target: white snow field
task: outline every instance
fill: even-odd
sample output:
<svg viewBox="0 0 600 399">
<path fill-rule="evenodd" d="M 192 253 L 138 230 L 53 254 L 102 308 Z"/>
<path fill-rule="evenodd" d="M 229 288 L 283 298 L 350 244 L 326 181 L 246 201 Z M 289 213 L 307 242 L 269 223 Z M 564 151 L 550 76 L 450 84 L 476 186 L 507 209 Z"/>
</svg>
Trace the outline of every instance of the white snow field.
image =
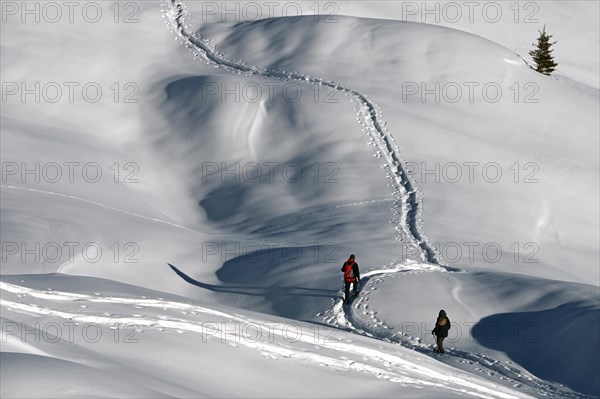
<svg viewBox="0 0 600 399">
<path fill-rule="evenodd" d="M 70 11 L 66 3 L 2 2 L 1 235 L 0 303 L 1 307 L 0 397 L 410 397 L 600 397 L 599 143 L 599 1 L 482 2 L 440 2 L 219 2 L 167 0 L 160 2 L 81 2 Z M 557 72 L 549 77 L 531 70 L 527 53 L 543 24 L 556 41 Z M 362 271 L 361 292 L 349 307 L 342 305 L 341 264 L 354 252 Z M 444 355 L 435 354 L 431 332 L 439 309 L 445 309 L 452 323 Z M 474 17 L 451 20 L 457 9 Z M 494 22 L 491 17 L 498 6 L 503 17 Z M 442 18 L 426 12 L 438 8 Z"/>
</svg>

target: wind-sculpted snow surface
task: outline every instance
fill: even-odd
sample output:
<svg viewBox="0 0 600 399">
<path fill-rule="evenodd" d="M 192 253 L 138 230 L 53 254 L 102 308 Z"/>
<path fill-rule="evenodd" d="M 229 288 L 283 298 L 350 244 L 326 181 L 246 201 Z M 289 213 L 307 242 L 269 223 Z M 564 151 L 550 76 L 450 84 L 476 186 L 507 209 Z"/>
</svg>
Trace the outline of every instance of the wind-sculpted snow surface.
<svg viewBox="0 0 600 399">
<path fill-rule="evenodd" d="M 392 207 L 393 215 L 391 221 L 395 226 L 398 235 L 397 240 L 408 240 L 419 250 L 422 260 L 434 264 L 438 264 L 438 257 L 433 249 L 419 230 L 418 224 L 419 216 L 422 211 L 419 205 L 419 195 L 405 171 L 402 160 L 399 155 L 398 146 L 394 144 L 396 140 L 392 134 L 388 133 L 384 123 L 381 119 L 381 112 L 375 103 L 362 93 L 329 80 L 315 77 L 296 72 L 281 71 L 276 69 L 264 69 L 257 66 L 250 66 L 243 62 L 229 59 L 208 45 L 208 41 L 201 36 L 191 32 L 190 17 L 187 11 L 184 2 L 175 0 L 163 1 L 164 13 L 170 27 L 178 36 L 186 47 L 193 53 L 195 58 L 200 58 L 206 63 L 233 73 L 270 79 L 281 79 L 319 86 L 340 92 L 351 97 L 356 106 L 359 122 L 378 148 L 377 156 L 386 158 L 387 163 L 384 167 L 388 170 L 388 177 L 393 180 L 393 195 L 398 196 Z"/>
<path fill-rule="evenodd" d="M 286 27 L 281 19 L 232 24 L 210 23 L 192 27 L 183 1 L 164 0 L 161 14 L 158 3 L 142 2 L 138 24 L 31 24 L 15 15 L 2 29 L 3 76 L 17 84 L 25 76 L 41 81 L 135 81 L 141 88 L 139 104 L 96 103 L 34 102 L 28 91 L 9 97 L 2 109 L 2 156 L 25 172 L 61 161 L 135 162 L 142 167 L 135 187 L 106 177 L 99 185 L 36 180 L 17 173 L 2 182 L 2 238 L 23 252 L 3 253 L 0 295 L 2 312 L 1 397 L 520 397 L 580 397 L 565 387 L 596 396 L 597 388 L 597 287 L 577 287 L 563 283 L 597 284 L 597 152 L 597 90 L 583 89 L 563 76 L 544 77 L 527 68 L 513 51 L 465 32 L 426 24 L 338 16 L 340 25 L 314 25 L 310 16 Z M 218 177 L 200 185 L 199 164 L 209 160 L 221 162 L 276 161 L 309 165 L 316 161 L 340 161 L 340 185 L 272 184 L 241 184 L 240 208 L 233 209 Z M 415 163 L 429 171 L 436 162 L 500 161 L 507 166 L 515 162 L 539 161 L 541 183 L 525 187 L 502 180 L 499 184 L 440 184 L 418 178 Z M 234 101 L 200 101 L 202 84 L 247 82 L 253 78 L 271 84 L 275 80 L 346 97 L 354 104 L 323 105 L 317 101 L 284 101 L 238 104 Z M 447 343 L 450 356 L 432 355 L 430 328 L 440 306 L 447 310 L 454 326 L 496 323 L 507 330 L 517 321 L 547 326 L 543 342 L 523 348 L 505 339 L 490 344 L 475 333 Z M 444 264 L 446 242 L 537 240 L 542 248 L 540 264 L 497 264 L 453 262 L 458 267 L 496 273 L 456 273 Z M 402 83 L 505 82 L 505 103 L 425 103 L 418 95 L 400 100 Z M 341 275 L 338 262 L 348 249 L 358 254 L 365 288 L 350 308 L 336 297 Z M 78 252 L 59 261 L 29 248 L 63 248 L 74 241 L 95 243 L 106 250 L 98 263 Z M 539 105 L 513 103 L 511 84 L 525 81 L 539 86 Z M 229 244 L 259 244 L 262 261 L 249 265 L 240 250 L 229 260 L 224 252 Z M 590 14 L 563 10 L 583 25 L 562 22 L 565 33 L 596 23 Z M 326 263 L 315 241 L 339 242 L 341 250 Z M 111 250 L 133 241 L 141 250 L 132 263 Z M 281 256 L 288 243 L 306 250 L 298 263 Z M 381 115 L 384 109 L 387 121 L 402 133 L 402 156 Z M 389 262 L 401 251 L 396 239 L 420 262 Z M 359 129 L 358 121 L 375 154 L 363 152 Z M 401 326 L 406 320 L 422 328 L 428 339 Z M 224 57 L 211 43 L 216 43 L 231 57 L 253 60 L 249 64 Z M 523 273 L 535 281 L 520 285 L 512 273 Z M 171 36 L 195 55 L 184 58 Z M 420 218 L 424 218 L 430 238 L 423 236 Z M 372 156 L 383 161 L 388 181 Z M 208 246 L 219 249 L 213 257 L 205 256 Z M 506 28 L 490 25 L 501 38 Z"/>
<path fill-rule="evenodd" d="M 34 193 L 46 195 L 55 196 L 96 206 L 122 213 L 135 217 L 166 225 L 204 236 L 222 237 L 226 235 L 207 234 L 197 231 L 185 226 L 161 219 L 151 217 L 128 211 L 91 200 L 71 195 L 63 194 L 51 191 L 20 187 L 2 184 L 0 187 L 4 189 L 27 191 L 31 193 Z"/>
<path fill-rule="evenodd" d="M 392 222 L 395 226 L 398 240 L 407 240 L 418 249 L 422 263 L 396 265 L 362 274 L 365 289 L 351 307 L 343 308 L 341 299 L 334 300 L 331 308 L 323 317 L 325 322 L 334 326 L 390 343 L 398 344 L 431 356 L 431 345 L 421 342 L 419 338 L 407 335 L 387 325 L 384 320 L 377 316 L 377 310 L 369 308 L 370 294 L 385 277 L 409 273 L 423 273 L 427 271 L 446 272 L 459 272 L 463 270 L 440 266 L 439 256 L 419 230 L 419 220 L 421 212 L 420 196 L 407 174 L 393 136 L 388 132 L 377 105 L 363 93 L 332 81 L 297 72 L 291 72 L 275 69 L 266 69 L 229 58 L 209 45 L 210 40 L 197 33 L 193 33 L 189 15 L 183 2 L 172 0 L 164 2 L 164 14 L 168 25 L 194 56 L 208 64 L 232 73 L 253 77 L 291 81 L 309 85 L 316 85 L 348 95 L 356 107 L 357 119 L 377 149 L 376 156 L 385 158 L 385 167 L 392 182 L 394 201 Z M 498 360 L 486 354 L 457 350 L 452 350 L 452 357 L 435 357 L 441 361 L 457 368 L 486 374 L 491 379 L 498 378 L 527 393 L 536 396 L 582 397 L 562 385 L 544 381 L 510 362 Z M 512 62 L 522 63 L 516 55 Z"/>
<path fill-rule="evenodd" d="M 170 299 L 131 295 L 127 297 L 68 292 L 56 290 L 41 290 L 3 281 L 0 284 L 2 295 L 3 318 L 15 320 L 31 317 L 38 321 L 36 325 L 68 323 L 75 325 L 92 325 L 109 332 L 117 326 L 135 326 L 141 347 L 148 335 L 165 334 L 165 341 L 191 334 L 204 350 L 229 343 L 237 349 L 237 356 L 245 356 L 245 351 L 255 352 L 272 360 L 273 367 L 278 367 L 277 359 L 289 359 L 298 364 L 326 366 L 326 370 L 351 372 L 388 381 L 407 388 L 414 387 L 421 389 L 426 397 L 434 392 L 479 397 L 511 398 L 523 395 L 509 388 L 502 387 L 474 376 L 467 372 L 453 371 L 443 365 L 400 347 L 387 344 L 385 348 L 378 342 L 340 331 L 319 331 L 315 326 L 299 322 L 287 323 L 282 319 L 255 320 L 252 316 L 242 315 L 231 309 L 219 309 Z M 3 331 L 3 340 L 12 346 L 19 336 L 12 331 Z M 259 380 L 271 378 L 270 373 L 263 371 L 255 375 Z M 64 351 L 57 357 L 69 361 L 69 353 Z M 122 350 L 133 349 L 136 345 L 124 345 Z M 61 280 L 59 275 L 45 281 Z M 90 285 L 84 281 L 80 281 L 79 286 Z M 236 359 L 227 359 L 228 363 L 234 364 Z M 303 380 L 303 375 L 296 375 L 297 380 Z M 229 375 L 232 370 L 224 369 Z M 240 370 L 241 374 L 249 370 Z"/>
<path fill-rule="evenodd" d="M 386 306 L 384 312 L 378 311 L 371 300 L 371 294 L 377 291 L 379 285 L 384 282 L 386 277 L 393 278 L 439 272 L 439 268 L 430 265 L 407 262 L 406 264 L 399 264 L 387 268 L 369 270 L 361 275 L 361 282 L 362 288 L 358 297 L 348 306 L 343 305 L 342 292 L 339 293 L 339 299 L 335 300 L 333 306 L 323 317 L 325 322 L 331 325 L 383 341 L 400 345 L 436 359 L 454 367 L 507 381 L 516 388 L 536 397 L 551 396 L 570 398 L 584 398 L 588 396 L 572 391 L 560 384 L 555 384 L 538 378 L 529 372 L 509 361 L 502 361 L 485 354 L 470 352 L 453 348 L 447 351 L 448 355 L 440 355 L 433 352 L 435 344 L 428 343 L 423 338 L 423 334 L 429 335 L 429 331 L 420 331 L 416 336 L 402 332 L 401 328 L 389 326 L 384 319 L 389 314 L 389 310 Z M 399 304 L 400 307 L 405 306 L 404 302 Z M 593 329 L 593 325 L 589 325 L 589 329 Z"/>
</svg>

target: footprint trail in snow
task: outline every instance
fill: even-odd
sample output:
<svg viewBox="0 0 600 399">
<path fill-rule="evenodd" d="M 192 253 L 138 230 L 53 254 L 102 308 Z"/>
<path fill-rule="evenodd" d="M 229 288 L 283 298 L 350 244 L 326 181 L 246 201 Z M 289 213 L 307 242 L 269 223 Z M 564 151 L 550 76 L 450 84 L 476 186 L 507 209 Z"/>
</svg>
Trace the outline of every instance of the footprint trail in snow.
<svg viewBox="0 0 600 399">
<path fill-rule="evenodd" d="M 426 238 L 419 231 L 418 220 L 422 210 L 419 206 L 419 194 L 405 172 L 393 135 L 387 132 L 386 124 L 381 119 L 381 111 L 366 95 L 337 83 L 297 72 L 282 71 L 275 69 L 265 69 L 227 58 L 208 44 L 210 40 L 191 32 L 190 17 L 182 0 L 164 0 L 163 5 L 164 15 L 170 28 L 193 54 L 208 64 L 228 71 L 232 73 L 269 79 L 280 79 L 299 82 L 303 84 L 317 85 L 341 92 L 350 97 L 355 104 L 359 122 L 377 148 L 376 157 L 384 157 L 388 164 L 382 165 L 388 172 L 387 176 L 393 180 L 393 195 L 397 197 L 392 207 L 393 213 L 391 221 L 395 226 L 399 242 L 407 236 L 410 243 L 419 251 L 422 264 L 408 262 L 385 269 L 371 271 L 362 275 L 366 288 L 349 308 L 344 308 L 341 299 L 333 300 L 332 308 L 324 316 L 325 321 L 334 326 L 342 328 L 367 336 L 398 344 L 426 354 L 431 354 L 431 347 L 414 338 L 396 332 L 377 317 L 377 312 L 369 308 L 369 295 L 384 278 L 405 273 L 422 273 L 428 271 L 461 271 L 439 265 L 437 252 L 430 246 Z M 446 363 L 459 362 L 458 368 L 471 368 L 489 375 L 500 374 L 502 379 L 510 380 L 513 385 L 536 396 L 556 395 L 563 397 L 579 397 L 583 396 L 556 385 L 538 379 L 523 371 L 480 354 L 474 354 L 453 350 L 453 360 Z"/>
<path fill-rule="evenodd" d="M 392 182 L 393 194 L 396 198 L 392 207 L 393 214 L 390 222 L 394 224 L 398 241 L 407 239 L 420 255 L 421 261 L 438 264 L 438 256 L 419 230 L 418 223 L 422 211 L 419 205 L 419 194 L 406 173 L 393 135 L 387 131 L 386 124 L 382 119 L 382 113 L 378 106 L 364 94 L 332 81 L 296 72 L 283 71 L 276 69 L 267 69 L 249 65 L 244 62 L 227 58 L 208 44 L 210 40 L 190 31 L 191 26 L 188 22 L 191 18 L 183 1 L 177 0 L 163 0 L 163 14 L 169 27 L 192 53 L 206 63 L 232 73 L 267 79 L 278 79 L 297 82 L 304 85 L 315 85 L 337 91 L 351 98 L 356 105 L 357 119 L 363 128 L 363 131 L 371 137 L 371 141 L 377 148 L 375 156 L 384 158 L 387 162 L 383 166 Z"/>
</svg>

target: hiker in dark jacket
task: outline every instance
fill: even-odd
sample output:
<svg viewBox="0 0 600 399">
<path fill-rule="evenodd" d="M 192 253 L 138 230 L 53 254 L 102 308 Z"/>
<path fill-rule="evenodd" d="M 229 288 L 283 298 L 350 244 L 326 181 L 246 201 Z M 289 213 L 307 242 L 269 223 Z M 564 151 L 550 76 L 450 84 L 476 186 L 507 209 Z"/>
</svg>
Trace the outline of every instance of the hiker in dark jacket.
<svg viewBox="0 0 600 399">
<path fill-rule="evenodd" d="M 355 261 L 355 255 L 352 254 L 342 267 L 341 270 L 344 274 L 345 294 L 344 301 L 345 305 L 350 303 L 350 297 L 349 293 L 350 289 L 350 285 L 353 284 L 353 294 L 355 297 L 358 293 L 358 284 L 360 281 L 360 276 L 358 264 Z"/>
<path fill-rule="evenodd" d="M 436 335 L 437 339 L 436 338 L 437 348 L 434 352 L 441 353 L 445 353 L 443 347 L 443 341 L 448 335 L 448 331 L 451 327 L 451 323 L 444 310 L 440 310 L 434 329 L 432 330 L 432 334 Z"/>
</svg>

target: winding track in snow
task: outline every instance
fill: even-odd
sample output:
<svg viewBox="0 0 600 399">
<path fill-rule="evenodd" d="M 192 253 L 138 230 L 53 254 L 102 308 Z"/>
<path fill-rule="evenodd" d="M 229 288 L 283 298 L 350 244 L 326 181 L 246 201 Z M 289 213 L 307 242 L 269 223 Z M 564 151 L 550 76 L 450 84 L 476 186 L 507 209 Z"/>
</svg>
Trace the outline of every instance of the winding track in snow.
<svg viewBox="0 0 600 399">
<path fill-rule="evenodd" d="M 228 59 L 207 44 L 210 40 L 205 40 L 202 36 L 188 31 L 191 26 L 187 25 L 189 14 L 185 9 L 185 3 L 180 0 L 163 0 L 164 15 L 170 28 L 190 51 L 194 53 L 195 58 L 201 57 L 208 64 L 238 74 L 269 79 L 281 79 L 305 84 L 318 85 L 350 95 L 358 105 L 359 121 L 376 144 L 388 163 L 383 167 L 389 170 L 388 176 L 393 179 L 394 195 L 398 196 L 393 205 L 393 217 L 391 221 L 395 225 L 400 241 L 405 235 L 419 249 L 422 261 L 429 263 L 412 270 L 405 265 L 368 272 L 363 276 L 379 278 L 391 273 L 406 273 L 409 269 L 415 272 L 423 272 L 428 269 L 439 271 L 458 271 L 441 265 L 435 251 L 420 232 L 417 223 L 420 212 L 419 203 L 419 195 L 406 173 L 393 136 L 387 133 L 376 105 L 364 94 L 334 82 L 296 72 L 288 72 L 275 69 L 265 69 L 255 66 L 250 66 L 241 61 Z M 399 335 L 374 316 L 374 312 L 370 312 L 371 322 L 362 319 L 350 309 L 343 309 L 342 302 L 339 298 L 324 318 L 328 323 L 351 330 L 360 334 L 403 345 L 421 353 L 431 354 L 431 347 L 412 337 Z M 484 355 L 453 351 L 458 362 L 478 365 L 483 372 L 500 374 L 503 379 L 509 379 L 518 387 L 523 387 L 534 394 L 543 396 L 555 394 L 565 397 L 580 397 L 582 396 L 531 376 L 516 368 L 501 363 Z M 356 306 L 366 306 L 368 299 L 363 296 L 356 301 Z"/>
<path fill-rule="evenodd" d="M 283 79 L 289 81 L 295 81 L 303 84 L 318 85 L 338 91 L 350 96 L 357 102 L 360 121 L 366 128 L 367 132 L 373 139 L 388 163 L 384 166 L 391 172 L 390 176 L 393 180 L 394 195 L 399 195 L 392 208 L 393 214 L 391 222 L 396 225 L 399 241 L 406 237 L 419 249 L 422 261 L 434 264 L 439 264 L 435 250 L 430 246 L 426 239 L 420 232 L 418 226 L 418 216 L 420 212 L 418 193 L 406 173 L 393 136 L 387 133 L 376 105 L 364 94 L 334 82 L 296 72 L 288 72 L 275 69 L 267 69 L 248 65 L 243 62 L 228 59 L 207 44 L 203 38 L 196 34 L 189 32 L 187 22 L 189 15 L 182 0 L 163 0 L 163 12 L 170 29 L 174 31 L 188 49 L 194 53 L 196 58 L 200 54 L 206 63 L 233 73 L 241 74 L 268 79 Z"/>
<path fill-rule="evenodd" d="M 445 363 L 457 368 L 494 376 L 500 376 L 500 379 L 510 381 L 514 387 L 534 396 L 542 397 L 579 398 L 587 398 L 587 396 L 571 390 L 560 384 L 552 383 L 536 377 L 530 373 L 508 363 L 504 363 L 487 355 L 452 349 L 448 350 L 449 355 L 434 354 L 433 349 L 434 345 L 426 343 L 419 337 L 414 337 L 400 331 L 396 331 L 377 317 L 377 312 L 369 309 L 369 296 L 379 283 L 387 276 L 394 278 L 412 274 L 418 274 L 430 272 L 440 272 L 440 268 L 432 265 L 409 264 L 397 264 L 392 267 L 371 270 L 361 274 L 361 279 L 364 283 L 364 287 L 357 298 L 348 306 L 344 307 L 341 290 L 338 298 L 324 316 L 324 321 L 333 326 L 346 329 L 356 333 L 391 343 L 395 343 L 431 357 L 436 358 Z"/>
<path fill-rule="evenodd" d="M 417 219 L 419 212 L 418 193 L 408 178 L 402 165 L 402 161 L 393 144 L 395 139 L 385 131 L 378 117 L 377 106 L 362 93 L 331 82 L 297 73 L 249 67 L 242 63 L 225 59 L 194 35 L 185 30 L 185 14 L 182 1 L 169 0 L 175 11 L 175 28 L 191 50 L 199 50 L 208 62 L 233 72 L 242 72 L 250 76 L 292 80 L 304 83 L 320 85 L 352 95 L 360 105 L 359 110 L 365 124 L 370 124 L 369 132 L 385 155 L 400 198 L 395 201 L 394 207 L 397 217 L 393 219 L 399 233 L 405 232 L 420 249 L 422 260 L 438 265 L 437 255 L 418 230 Z M 176 309 L 216 315 L 248 324 L 248 319 L 193 305 L 160 300 L 120 298 L 101 298 L 80 294 L 36 291 L 2 283 L 0 288 L 11 293 L 19 293 L 19 297 L 27 296 L 60 301 L 84 301 L 94 303 L 115 303 L 166 309 Z M 190 320 L 178 318 L 173 320 L 142 318 L 135 316 L 120 318 L 79 314 L 43 308 L 36 305 L 2 299 L 2 306 L 20 312 L 39 315 L 50 315 L 67 319 L 110 325 L 116 322 L 132 322 L 138 325 L 179 329 L 207 334 L 206 328 Z M 362 333 L 391 342 L 398 343 L 424 353 L 428 346 L 415 341 L 411 337 L 399 336 L 391 331 L 383 322 L 376 320 L 375 327 L 353 316 L 352 322 L 347 320 L 347 325 L 353 329 L 366 328 Z M 337 359 L 299 352 L 263 345 L 254 345 L 250 347 L 282 356 L 299 357 L 306 361 L 334 364 L 340 367 L 348 367 L 349 363 Z M 81 201 L 156 222 L 162 223 L 203 235 L 208 235 L 178 224 L 130 212 L 78 197 L 46 191 L 2 185 L 6 188 L 30 190 Z M 466 353 L 455 353 L 462 359 L 480 364 L 486 368 L 490 368 L 512 379 L 521 372 L 517 369 L 510 369 L 494 360 L 483 356 Z M 388 371 L 371 365 L 352 362 L 351 368 L 379 375 L 383 373 L 392 380 L 402 383 L 428 385 L 421 379 L 414 380 L 402 374 L 390 375 Z M 374 358 L 381 362 L 401 364 L 413 371 L 417 369 L 429 378 L 431 370 L 418 368 L 415 364 L 409 364 L 400 357 L 383 352 L 375 353 L 365 348 L 362 356 Z M 527 378 L 523 383 L 530 388 L 546 393 L 565 394 L 554 386 Z M 360 352 L 362 348 L 347 344 L 335 344 L 327 347 L 342 352 Z M 492 395 L 501 393 L 467 384 L 458 378 L 453 384 L 479 390 L 479 394 Z M 391 269 L 385 269 L 365 273 L 366 278 L 404 271 Z M 341 301 L 333 308 L 338 317 L 345 318 L 338 308 Z M 366 298 L 362 297 L 356 304 L 357 308 L 364 304 Z M 440 380 L 448 381 L 448 376 L 440 376 Z M 291 224 L 295 219 L 282 223 Z M 225 237 L 232 235 L 218 235 Z"/>
</svg>

